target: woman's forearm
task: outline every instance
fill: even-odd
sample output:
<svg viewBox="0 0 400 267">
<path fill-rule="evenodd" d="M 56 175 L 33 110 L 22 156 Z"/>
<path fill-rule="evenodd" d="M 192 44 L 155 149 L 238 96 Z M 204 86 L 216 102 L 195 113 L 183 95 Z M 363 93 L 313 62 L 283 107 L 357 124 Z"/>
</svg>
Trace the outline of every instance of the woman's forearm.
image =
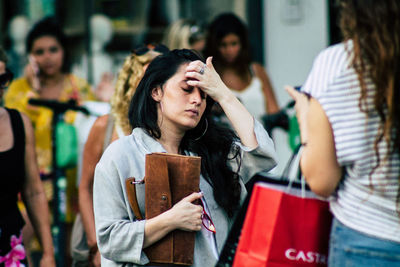
<svg viewBox="0 0 400 267">
<path fill-rule="evenodd" d="M 226 91 L 226 93 L 219 101 L 220 106 L 221 106 L 232 125 L 234 129 L 238 135 L 243 145 L 250 148 L 254 148 L 258 146 L 258 142 L 254 133 L 254 119 L 244 106 L 230 91 Z"/>
<path fill-rule="evenodd" d="M 44 254 L 54 255 L 54 249 L 51 235 L 50 226 L 49 214 L 48 203 L 44 192 L 45 191 L 41 190 L 36 192 L 31 192 L 23 194 L 23 199 L 24 203 L 27 208 L 28 214 L 31 221 L 34 229 L 38 237 L 43 249 Z"/>
<path fill-rule="evenodd" d="M 151 219 L 146 220 L 145 226 L 144 237 L 143 248 L 145 248 L 153 244 L 161 239 L 166 235 L 173 230 L 174 230 L 174 228 L 170 222 L 170 219 L 168 219 L 168 215 L 167 213 L 163 213 Z"/>
<path fill-rule="evenodd" d="M 185 76 L 188 78 L 187 84 L 191 86 L 198 87 L 217 102 L 218 102 L 231 123 L 234 129 L 237 133 L 243 145 L 251 149 L 256 148 L 258 145 L 254 131 L 254 120 L 252 116 L 226 85 L 225 85 L 216 71 L 212 63 L 212 57 L 208 57 L 205 64 L 199 60 L 191 62 L 187 67 Z"/>
<path fill-rule="evenodd" d="M 175 229 L 179 229 L 187 231 L 197 231 L 201 230 L 203 209 L 201 206 L 193 204 L 192 202 L 195 201 L 203 196 L 203 194 L 195 192 L 184 198 L 173 206 L 172 208 L 157 216 L 148 220 L 146 220 L 144 234 L 144 242 L 143 246 L 144 248 L 156 242 Z"/>
<path fill-rule="evenodd" d="M 333 132 L 329 121 L 322 107 L 316 99 L 312 98 L 305 94 L 297 91 L 292 87 L 289 86 L 285 88 L 296 102 L 295 108 L 297 113 L 297 119 L 299 123 L 299 127 L 301 134 L 301 142 L 304 147 L 301 157 L 300 165 L 303 174 L 308 184 L 313 192 L 324 197 L 330 196 L 335 190 L 342 176 L 342 170 L 337 160 Z"/>
<path fill-rule="evenodd" d="M 50 227 L 49 211 L 48 204 L 42 183 L 40 179 L 38 166 L 36 160 L 34 131 L 31 123 L 27 116 L 21 114 L 24 123 L 26 140 L 24 165 L 25 169 L 25 178 L 22 191 L 22 196 L 24 203 L 27 208 L 28 214 L 34 229 L 41 243 L 44 254 L 54 256 L 54 251 L 51 234 Z"/>
<path fill-rule="evenodd" d="M 94 219 L 93 200 L 93 191 L 92 189 L 93 185 L 87 184 L 81 184 L 79 190 L 79 208 L 82 220 L 83 225 L 86 233 L 87 243 L 89 247 L 95 246 L 97 242 L 96 240 L 95 223 Z"/>
<path fill-rule="evenodd" d="M 79 206 L 82 222 L 85 230 L 88 247 L 92 247 L 97 244 L 96 237 L 93 202 L 93 188 L 95 167 L 101 157 L 105 133 L 108 121 L 108 115 L 97 118 L 92 127 L 89 134 L 84 148 L 81 179 L 79 186 Z"/>
</svg>

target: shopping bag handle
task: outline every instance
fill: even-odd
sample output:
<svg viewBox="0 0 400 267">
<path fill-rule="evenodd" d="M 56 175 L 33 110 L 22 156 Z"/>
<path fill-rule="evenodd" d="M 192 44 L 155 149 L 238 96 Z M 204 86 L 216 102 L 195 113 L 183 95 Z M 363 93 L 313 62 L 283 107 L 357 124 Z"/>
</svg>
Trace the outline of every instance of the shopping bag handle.
<svg viewBox="0 0 400 267">
<path fill-rule="evenodd" d="M 305 178 L 301 175 L 300 170 L 300 161 L 303 147 L 300 143 L 294 151 L 285 168 L 282 174 L 281 179 L 282 180 L 286 179 L 289 180 L 288 187 L 287 185 L 286 192 L 288 192 L 292 187 L 293 182 L 297 180 L 300 172 L 301 192 L 301 197 L 303 198 L 305 197 L 306 187 Z"/>
<path fill-rule="evenodd" d="M 302 153 L 299 153 L 302 146 L 300 143 L 294 150 L 285 167 L 280 178 L 282 180 L 287 180 L 287 178 L 291 178 L 295 180 L 296 180 L 297 173 L 295 176 L 296 177 L 289 177 L 289 175 L 293 175 L 293 173 L 294 169 L 298 169 L 295 171 L 298 171 L 299 167 L 299 162 L 301 154 Z M 296 164 L 296 165 L 293 164 L 297 163 Z"/>
</svg>

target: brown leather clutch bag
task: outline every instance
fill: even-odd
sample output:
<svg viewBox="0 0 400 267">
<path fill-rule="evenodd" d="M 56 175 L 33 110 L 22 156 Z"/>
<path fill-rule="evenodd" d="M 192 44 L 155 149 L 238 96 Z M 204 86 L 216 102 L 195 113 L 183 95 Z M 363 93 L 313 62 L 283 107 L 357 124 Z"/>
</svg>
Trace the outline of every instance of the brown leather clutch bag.
<svg viewBox="0 0 400 267">
<path fill-rule="evenodd" d="M 197 157 L 163 153 L 154 153 L 146 155 L 144 184 L 145 182 L 145 215 L 146 219 L 152 218 L 164 212 L 169 209 L 180 200 L 194 192 L 199 192 L 199 181 L 201 165 L 201 158 Z M 187 265 L 192 265 L 193 263 L 195 232 L 191 232 L 179 230 L 174 230 L 156 243 L 148 247 L 144 250 L 151 263 L 164 264 Z M 135 184 L 141 182 L 132 177 L 126 180 L 126 185 L 129 202 L 132 209 L 138 219 L 142 219 L 137 202 Z"/>
</svg>

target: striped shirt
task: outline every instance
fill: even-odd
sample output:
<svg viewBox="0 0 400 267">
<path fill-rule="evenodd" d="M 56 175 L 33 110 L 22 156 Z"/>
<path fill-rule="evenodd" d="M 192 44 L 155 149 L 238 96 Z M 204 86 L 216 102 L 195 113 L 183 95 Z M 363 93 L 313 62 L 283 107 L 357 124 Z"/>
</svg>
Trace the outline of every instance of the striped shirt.
<svg viewBox="0 0 400 267">
<path fill-rule="evenodd" d="M 367 88 L 367 100 L 365 106 L 369 112 L 369 116 L 359 109 L 360 87 L 357 75 L 350 63 L 352 55 L 352 43 L 348 42 L 329 47 L 320 53 L 316 59 L 310 74 L 302 90 L 311 94 L 319 101 L 330 122 L 333 132 L 337 158 L 339 165 L 343 167 L 344 176 L 330 202 L 331 210 L 336 218 L 348 227 L 366 234 L 400 243 L 400 217 L 396 209 L 396 202 L 399 186 L 400 162 L 398 153 L 385 158 L 387 151 L 386 143 L 383 141 L 379 143 L 378 148 L 381 164 L 370 176 L 371 171 L 376 164 L 377 159 L 374 147 L 374 142 L 377 135 L 380 120 L 376 112 L 373 108 L 373 99 L 375 87 L 371 80 L 367 77 L 365 81 Z"/>
</svg>

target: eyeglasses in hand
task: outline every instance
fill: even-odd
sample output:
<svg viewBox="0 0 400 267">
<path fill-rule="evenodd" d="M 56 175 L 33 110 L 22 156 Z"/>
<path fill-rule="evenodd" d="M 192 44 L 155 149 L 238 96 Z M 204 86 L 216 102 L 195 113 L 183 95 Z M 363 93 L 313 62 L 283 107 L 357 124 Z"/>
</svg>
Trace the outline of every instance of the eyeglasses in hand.
<svg viewBox="0 0 400 267">
<path fill-rule="evenodd" d="M 202 198 L 201 200 L 200 198 L 201 202 L 202 203 L 200 203 L 203 208 L 202 221 L 203 226 L 209 231 L 215 234 L 216 233 L 216 229 L 214 224 L 211 218 L 207 213 L 205 209 L 205 205 Z"/>
</svg>

